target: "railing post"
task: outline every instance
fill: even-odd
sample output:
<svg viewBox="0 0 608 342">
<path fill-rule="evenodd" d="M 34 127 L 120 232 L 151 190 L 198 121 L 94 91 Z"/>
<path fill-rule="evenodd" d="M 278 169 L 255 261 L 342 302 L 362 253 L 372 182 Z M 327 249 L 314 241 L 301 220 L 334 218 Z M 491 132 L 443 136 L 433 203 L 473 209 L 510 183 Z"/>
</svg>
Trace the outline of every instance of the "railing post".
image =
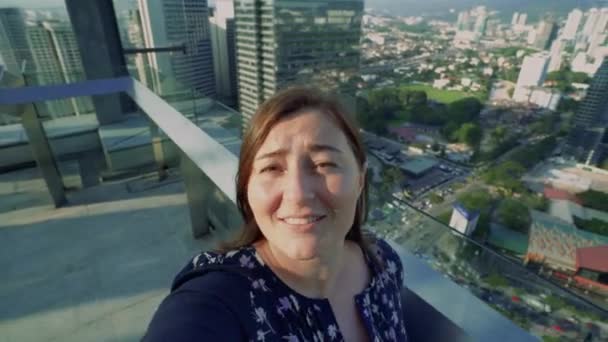
<svg viewBox="0 0 608 342">
<path fill-rule="evenodd" d="M 63 181 L 51 149 L 43 126 L 38 117 L 34 104 L 28 104 L 24 105 L 20 105 L 21 112 L 22 124 L 27 135 L 30 146 L 35 160 L 52 197 L 55 207 L 59 207 L 67 202 Z"/>
<path fill-rule="evenodd" d="M 186 154 L 182 152 L 180 158 L 180 169 L 184 184 L 187 196 L 193 236 L 195 239 L 203 237 L 210 233 L 209 224 L 209 217 L 208 213 L 209 207 L 209 197 L 212 193 L 213 187 L 213 183 L 191 159 Z"/>
</svg>

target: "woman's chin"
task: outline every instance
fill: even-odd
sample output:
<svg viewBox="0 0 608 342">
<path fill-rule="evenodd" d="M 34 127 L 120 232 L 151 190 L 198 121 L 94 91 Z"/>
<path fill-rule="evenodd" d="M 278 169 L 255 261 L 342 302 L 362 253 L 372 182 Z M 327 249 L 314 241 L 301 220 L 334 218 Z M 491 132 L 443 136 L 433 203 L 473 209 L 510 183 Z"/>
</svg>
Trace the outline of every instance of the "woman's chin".
<svg viewBox="0 0 608 342">
<path fill-rule="evenodd" d="M 300 241 L 290 244 L 283 252 L 291 259 L 298 260 L 308 260 L 317 258 L 319 255 L 319 244 L 315 241 Z"/>
</svg>

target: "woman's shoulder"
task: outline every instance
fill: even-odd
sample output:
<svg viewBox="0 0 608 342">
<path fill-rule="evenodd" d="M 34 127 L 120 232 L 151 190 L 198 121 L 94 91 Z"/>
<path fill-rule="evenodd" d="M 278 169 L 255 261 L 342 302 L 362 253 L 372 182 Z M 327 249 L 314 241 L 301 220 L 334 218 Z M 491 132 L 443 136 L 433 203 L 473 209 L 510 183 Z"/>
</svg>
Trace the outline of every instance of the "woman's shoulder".
<svg viewBox="0 0 608 342">
<path fill-rule="evenodd" d="M 242 308 L 249 305 L 249 294 L 251 286 L 250 275 L 256 264 L 247 262 L 254 255 L 245 249 L 227 252 L 201 252 L 190 260 L 174 279 L 170 294 L 162 301 L 154 315 L 144 339 L 146 341 L 191 341 L 199 337 L 203 340 L 221 340 L 228 335 L 227 340 L 243 340 L 248 320 Z"/>
<path fill-rule="evenodd" d="M 384 239 L 372 234 L 366 234 L 366 239 L 371 253 L 373 253 L 376 261 L 380 263 L 381 270 L 392 276 L 396 276 L 399 282 L 403 282 L 403 267 L 400 256 L 394 248 Z"/>
<path fill-rule="evenodd" d="M 256 256 L 252 248 L 246 247 L 242 248 L 223 252 L 215 251 L 204 251 L 194 256 L 182 269 L 175 278 L 172 285 L 171 290 L 175 291 L 185 284 L 197 279 L 197 283 L 201 283 L 200 278 L 207 279 L 212 273 L 214 278 L 220 277 L 221 278 L 232 279 L 232 282 L 236 281 L 245 282 L 252 274 L 258 264 L 255 260 Z"/>
</svg>

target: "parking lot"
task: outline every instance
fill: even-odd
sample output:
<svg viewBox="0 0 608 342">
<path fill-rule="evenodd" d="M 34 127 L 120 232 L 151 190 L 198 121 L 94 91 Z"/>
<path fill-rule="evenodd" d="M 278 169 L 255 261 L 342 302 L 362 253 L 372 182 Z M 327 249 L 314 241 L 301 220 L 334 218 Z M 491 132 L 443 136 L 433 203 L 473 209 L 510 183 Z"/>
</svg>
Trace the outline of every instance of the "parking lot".
<svg viewBox="0 0 608 342">
<path fill-rule="evenodd" d="M 440 158 L 437 158 L 431 154 L 417 155 L 406 152 L 407 146 L 398 142 L 387 139 L 383 137 L 378 137 L 372 134 L 364 133 L 364 140 L 371 154 L 385 166 L 389 166 L 396 167 L 402 170 L 406 176 L 406 181 L 398 186 L 409 194 L 409 200 L 414 202 L 418 199 L 440 187 L 440 191 L 446 190 L 443 186 L 455 181 L 465 178 L 470 174 L 470 169 Z M 407 163 L 418 160 L 423 159 L 435 164 L 433 166 L 416 176 L 407 173 Z"/>
</svg>

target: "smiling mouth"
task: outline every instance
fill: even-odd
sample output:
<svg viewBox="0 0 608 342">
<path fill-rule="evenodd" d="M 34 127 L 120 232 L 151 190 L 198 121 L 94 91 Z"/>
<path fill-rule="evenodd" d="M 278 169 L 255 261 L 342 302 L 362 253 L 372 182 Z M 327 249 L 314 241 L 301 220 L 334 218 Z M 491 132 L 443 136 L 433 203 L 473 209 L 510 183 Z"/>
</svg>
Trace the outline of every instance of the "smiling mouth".
<svg viewBox="0 0 608 342">
<path fill-rule="evenodd" d="M 279 219 L 283 222 L 293 226 L 304 226 L 313 224 L 320 221 L 326 217 L 325 215 L 320 215 L 322 216 L 313 216 L 301 218 L 285 218 Z"/>
</svg>

